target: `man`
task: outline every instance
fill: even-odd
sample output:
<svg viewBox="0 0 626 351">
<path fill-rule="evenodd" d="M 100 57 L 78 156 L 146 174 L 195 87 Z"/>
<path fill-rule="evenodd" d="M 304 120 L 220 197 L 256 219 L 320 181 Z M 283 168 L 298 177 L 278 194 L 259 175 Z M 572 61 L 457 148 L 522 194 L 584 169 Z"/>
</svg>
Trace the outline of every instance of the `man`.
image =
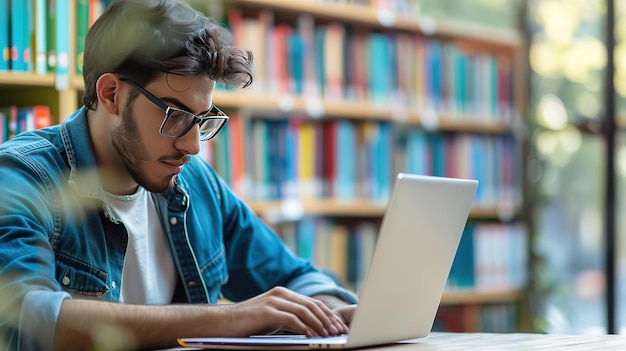
<svg viewBox="0 0 626 351">
<path fill-rule="evenodd" d="M 173 346 L 177 337 L 208 336 L 240 336 L 286 330 L 313 336 L 346 333 L 356 302 L 355 296 L 303 260 L 290 253 L 275 234 L 256 217 L 251 210 L 234 195 L 207 163 L 196 157 L 201 141 L 213 138 L 228 119 L 211 101 L 216 81 L 235 86 L 248 86 L 252 81 L 250 67 L 253 56 L 229 45 L 228 32 L 179 0 L 122 0 L 113 2 L 87 34 L 84 60 L 85 106 L 56 126 L 20 135 L 0 146 L 0 315 L 0 342 L 6 342 L 9 349 L 88 349 L 112 328 L 130 336 L 135 348 L 157 348 Z M 221 295 L 237 303 L 216 306 Z"/>
</svg>

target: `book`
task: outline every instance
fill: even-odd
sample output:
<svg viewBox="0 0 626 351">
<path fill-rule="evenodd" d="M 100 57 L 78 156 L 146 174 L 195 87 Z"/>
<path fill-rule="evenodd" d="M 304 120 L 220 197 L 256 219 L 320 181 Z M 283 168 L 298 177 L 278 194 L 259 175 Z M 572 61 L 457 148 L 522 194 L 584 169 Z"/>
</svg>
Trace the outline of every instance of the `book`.
<svg viewBox="0 0 626 351">
<path fill-rule="evenodd" d="M 0 0 L 0 71 L 8 71 L 10 68 L 10 33 L 9 10 L 9 0 Z"/>
<path fill-rule="evenodd" d="M 0 107 L 0 144 L 7 140 L 8 126 L 9 113 L 8 108 L 4 107 Z"/>
<path fill-rule="evenodd" d="M 75 71 L 78 75 L 82 75 L 83 57 L 84 56 L 85 42 L 86 35 L 89 28 L 90 16 L 90 5 L 89 0 L 76 0 L 75 4 L 76 8 L 76 34 L 75 51 Z"/>
<path fill-rule="evenodd" d="M 56 45 L 56 79 L 55 86 L 57 90 L 66 90 L 69 86 L 69 36 L 71 35 L 69 32 L 69 26 L 70 0 L 54 0 L 56 5 L 55 10 L 56 17 L 55 21 Z"/>
<path fill-rule="evenodd" d="M 47 62 L 47 46 L 48 42 L 47 35 L 48 0 L 34 0 L 35 7 L 34 10 L 35 26 L 33 40 L 34 38 L 34 56 L 33 54 L 35 72 L 38 74 L 43 74 L 48 71 Z"/>
<path fill-rule="evenodd" d="M 27 131 L 44 128 L 53 124 L 50 108 L 45 105 L 33 105 L 35 106 L 21 107 L 17 108 L 17 116 L 15 134 L 18 134 L 22 132 Z"/>
<path fill-rule="evenodd" d="M 56 52 L 57 48 L 56 40 L 57 36 L 56 27 L 56 15 L 57 11 L 56 0 L 47 0 L 46 23 L 46 32 L 47 68 L 47 72 L 56 72 L 57 60 L 57 56 Z"/>
<path fill-rule="evenodd" d="M 31 52 L 32 20 L 32 3 L 29 1 L 11 1 L 10 36 L 10 67 L 13 72 L 27 72 L 32 70 Z"/>
</svg>

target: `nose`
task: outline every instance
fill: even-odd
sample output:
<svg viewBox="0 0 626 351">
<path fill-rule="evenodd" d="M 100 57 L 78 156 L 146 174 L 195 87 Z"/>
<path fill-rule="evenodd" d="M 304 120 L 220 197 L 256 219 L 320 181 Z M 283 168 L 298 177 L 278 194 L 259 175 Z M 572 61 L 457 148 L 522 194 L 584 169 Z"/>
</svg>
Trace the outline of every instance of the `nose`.
<svg viewBox="0 0 626 351">
<path fill-rule="evenodd" d="M 175 144 L 176 149 L 182 153 L 186 155 L 195 155 L 199 153 L 200 149 L 200 139 L 199 124 L 194 123 L 190 130 L 182 136 L 176 139 Z"/>
</svg>

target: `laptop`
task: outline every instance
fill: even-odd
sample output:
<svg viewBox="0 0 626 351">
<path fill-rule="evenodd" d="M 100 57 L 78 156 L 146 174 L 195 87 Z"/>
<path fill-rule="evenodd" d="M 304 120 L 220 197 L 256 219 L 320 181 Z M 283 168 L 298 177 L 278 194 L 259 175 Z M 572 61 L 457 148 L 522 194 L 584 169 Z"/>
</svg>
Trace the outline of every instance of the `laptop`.
<svg viewBox="0 0 626 351">
<path fill-rule="evenodd" d="M 462 234 L 468 218 L 478 184 L 476 180 L 437 177 L 399 173 L 396 178 L 380 229 L 374 253 L 360 293 L 359 300 L 348 334 L 329 337 L 307 337 L 299 335 L 263 335 L 239 338 L 235 337 L 181 338 L 177 340 L 182 347 L 220 349 L 262 349 L 289 350 L 341 348 L 347 349 L 386 344 L 424 337 L 430 333 L 456 252 Z"/>
</svg>

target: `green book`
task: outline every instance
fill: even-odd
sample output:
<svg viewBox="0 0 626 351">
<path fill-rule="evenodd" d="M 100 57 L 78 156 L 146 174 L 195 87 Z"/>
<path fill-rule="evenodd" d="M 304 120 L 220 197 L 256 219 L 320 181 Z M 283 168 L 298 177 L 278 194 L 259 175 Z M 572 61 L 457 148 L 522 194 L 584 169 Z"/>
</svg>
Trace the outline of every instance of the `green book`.
<svg viewBox="0 0 626 351">
<path fill-rule="evenodd" d="M 89 28 L 89 0 L 77 0 L 76 5 L 76 53 L 75 66 L 77 74 L 82 75 L 83 60 L 85 45 L 85 40 L 87 32 Z"/>
</svg>

